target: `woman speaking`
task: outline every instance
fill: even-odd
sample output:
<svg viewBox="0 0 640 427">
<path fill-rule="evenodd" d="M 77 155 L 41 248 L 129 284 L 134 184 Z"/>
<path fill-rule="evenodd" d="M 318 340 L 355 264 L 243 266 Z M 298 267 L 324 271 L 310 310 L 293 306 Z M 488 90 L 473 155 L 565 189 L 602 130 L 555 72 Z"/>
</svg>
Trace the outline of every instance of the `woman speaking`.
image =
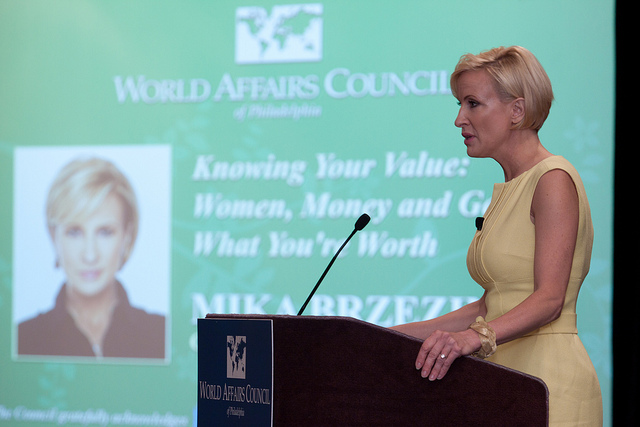
<svg viewBox="0 0 640 427">
<path fill-rule="evenodd" d="M 477 301 L 438 318 L 397 326 L 397 330 L 424 340 L 415 362 L 423 377 L 435 380 L 442 379 L 455 359 L 463 355 L 475 354 L 488 360 L 541 378 L 548 385 L 550 425 L 601 426 L 603 418 L 601 392 L 595 370 L 578 335 L 576 309 L 578 293 L 589 268 L 594 235 L 588 200 L 580 175 L 567 160 L 551 153 L 541 143 L 538 132 L 548 115 L 553 98 L 551 83 L 545 71 L 531 52 L 518 46 L 462 56 L 451 78 L 451 90 L 461 105 L 454 124 L 460 128 L 469 157 L 493 158 L 503 169 L 505 181 L 495 184 L 492 198 L 468 251 L 467 266 L 471 276 L 484 290 L 483 296 Z"/>
</svg>

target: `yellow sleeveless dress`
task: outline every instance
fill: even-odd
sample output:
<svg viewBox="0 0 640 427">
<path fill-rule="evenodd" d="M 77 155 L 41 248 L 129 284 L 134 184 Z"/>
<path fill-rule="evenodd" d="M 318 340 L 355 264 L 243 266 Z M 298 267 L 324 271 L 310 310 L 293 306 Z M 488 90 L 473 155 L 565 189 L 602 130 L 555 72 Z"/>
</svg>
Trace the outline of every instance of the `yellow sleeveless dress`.
<svg viewBox="0 0 640 427">
<path fill-rule="evenodd" d="M 530 218 L 531 203 L 539 178 L 549 170 L 562 169 L 572 177 L 579 196 L 579 229 L 571 273 L 563 309 L 558 319 L 523 337 L 498 346 L 497 352 L 486 360 L 536 376 L 545 382 L 549 390 L 550 426 L 601 426 L 603 421 L 601 392 L 595 370 L 587 353 L 577 334 L 576 315 L 576 303 L 579 290 L 589 269 L 593 238 L 593 230 L 589 205 L 581 178 L 571 164 L 561 156 L 553 156 L 542 161 L 529 170 L 508 182 L 495 184 L 491 202 L 485 213 L 483 226 L 474 236 L 467 255 L 467 265 L 472 278 L 486 290 L 487 321 L 491 321 L 515 307 L 533 292 L 533 276 L 535 228 Z"/>
</svg>

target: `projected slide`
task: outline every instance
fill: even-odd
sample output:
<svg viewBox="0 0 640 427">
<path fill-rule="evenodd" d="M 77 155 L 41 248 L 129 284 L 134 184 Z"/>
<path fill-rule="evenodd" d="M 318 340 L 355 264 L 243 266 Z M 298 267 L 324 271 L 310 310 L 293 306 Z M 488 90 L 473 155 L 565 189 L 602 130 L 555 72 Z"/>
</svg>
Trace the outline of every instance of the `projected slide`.
<svg viewBox="0 0 640 427">
<path fill-rule="evenodd" d="M 491 197 L 493 184 L 505 180 L 499 165 L 491 159 L 469 159 L 455 119 L 458 107 L 449 87 L 449 77 L 461 54 L 517 44 L 532 50 L 550 75 L 556 99 L 539 138 L 551 152 L 566 157 L 580 172 L 590 201 L 596 234 L 591 268 L 577 301 L 580 336 L 596 368 L 602 388 L 606 421 L 610 416 L 613 139 L 613 1 L 385 1 L 241 2 L 235 1 L 22 1 L 0 3 L 0 40 L 11 41 L 0 45 L 0 326 L 0 425 L 79 425 L 194 426 L 197 386 L 197 320 L 209 313 L 296 314 L 319 277 L 362 213 L 370 214 L 372 221 L 349 242 L 306 309 L 304 314 L 349 316 L 383 326 L 437 317 L 481 297 L 482 291 L 465 269 L 467 249 Z"/>
</svg>

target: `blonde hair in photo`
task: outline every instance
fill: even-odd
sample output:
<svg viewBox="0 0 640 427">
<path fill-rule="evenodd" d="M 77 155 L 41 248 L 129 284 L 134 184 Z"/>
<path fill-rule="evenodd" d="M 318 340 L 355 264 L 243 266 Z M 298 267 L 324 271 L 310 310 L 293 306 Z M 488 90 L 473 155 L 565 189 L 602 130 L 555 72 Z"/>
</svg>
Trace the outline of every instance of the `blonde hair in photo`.
<svg viewBox="0 0 640 427">
<path fill-rule="evenodd" d="M 51 185 L 46 202 L 46 219 L 50 237 L 54 237 L 55 228 L 62 223 L 70 219 L 81 219 L 89 216 L 97 210 L 108 196 L 114 194 L 122 203 L 124 214 L 124 225 L 129 234 L 130 238 L 124 251 L 122 265 L 126 263 L 134 245 L 138 232 L 139 214 L 136 196 L 130 182 L 114 164 L 104 159 L 94 157 L 90 158 L 73 160 L 61 169 Z"/>
</svg>

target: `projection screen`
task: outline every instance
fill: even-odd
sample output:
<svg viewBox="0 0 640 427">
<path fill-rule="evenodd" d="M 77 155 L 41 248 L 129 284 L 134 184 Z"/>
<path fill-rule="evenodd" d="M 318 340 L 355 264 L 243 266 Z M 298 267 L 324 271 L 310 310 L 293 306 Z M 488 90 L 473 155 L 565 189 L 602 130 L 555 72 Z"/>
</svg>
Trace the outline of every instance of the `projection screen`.
<svg viewBox="0 0 640 427">
<path fill-rule="evenodd" d="M 523 45 L 537 56 L 553 82 L 555 101 L 539 136 L 547 149 L 570 160 L 581 174 L 590 201 L 596 233 L 591 268 L 578 299 L 578 324 L 581 337 L 597 370 L 603 393 L 606 426 L 611 416 L 611 338 L 614 67 L 613 1 L 591 0 L 394 1 L 330 0 L 306 3 L 278 1 L 5 1 L 0 4 L 0 312 L 0 425 L 194 425 L 196 409 L 196 320 L 208 313 L 296 314 L 334 253 L 364 211 L 372 220 L 346 247 L 306 309 L 305 314 L 349 316 L 384 326 L 440 316 L 480 297 L 483 291 L 468 275 L 465 260 L 468 246 L 491 196 L 493 184 L 505 180 L 500 166 L 494 160 L 469 158 L 455 120 L 458 108 L 448 82 L 459 56 L 499 46 Z M 53 309 L 66 278 L 47 224 L 47 198 L 56 177 L 67 163 L 79 158 L 106 159 L 127 178 L 136 197 L 140 224 L 127 261 L 115 274 L 131 306 L 156 316 L 162 340 L 156 353 L 99 357 L 20 354 L 19 324 Z"/>
</svg>

